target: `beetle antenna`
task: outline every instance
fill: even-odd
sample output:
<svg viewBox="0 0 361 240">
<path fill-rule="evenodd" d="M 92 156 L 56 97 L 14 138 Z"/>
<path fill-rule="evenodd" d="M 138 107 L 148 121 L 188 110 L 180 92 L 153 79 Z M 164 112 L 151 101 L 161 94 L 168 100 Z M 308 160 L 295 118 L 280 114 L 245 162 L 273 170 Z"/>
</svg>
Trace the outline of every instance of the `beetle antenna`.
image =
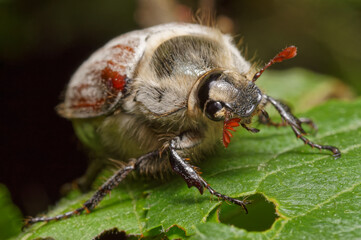
<svg viewBox="0 0 361 240">
<path fill-rule="evenodd" d="M 290 59 L 296 56 L 297 54 L 297 48 L 294 46 L 290 46 L 286 48 L 285 48 L 266 64 L 260 71 L 255 74 L 252 80 L 252 82 L 255 82 L 261 75 L 265 70 L 273 64 L 277 62 L 281 62 L 285 60 Z"/>
</svg>

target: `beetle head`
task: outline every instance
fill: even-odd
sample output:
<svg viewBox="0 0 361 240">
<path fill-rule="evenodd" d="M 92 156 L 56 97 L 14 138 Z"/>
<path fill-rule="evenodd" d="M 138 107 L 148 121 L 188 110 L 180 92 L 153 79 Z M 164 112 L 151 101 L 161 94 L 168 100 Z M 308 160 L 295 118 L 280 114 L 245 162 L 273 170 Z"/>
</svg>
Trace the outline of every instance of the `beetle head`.
<svg viewBox="0 0 361 240">
<path fill-rule="evenodd" d="M 245 76 L 229 71 L 219 70 L 214 70 L 209 72 L 202 76 L 203 82 L 198 91 L 198 98 L 199 106 L 209 119 L 216 121 L 224 119 L 227 121 L 230 115 L 235 115 L 241 118 L 247 118 L 252 116 L 262 99 L 262 94 L 258 87 L 254 83 L 268 67 L 277 62 L 278 62 L 295 57 L 297 53 L 297 49 L 294 45 L 286 48 L 279 53 L 272 59 L 259 71 L 253 76 L 252 80 L 248 80 Z"/>
<path fill-rule="evenodd" d="M 257 108 L 262 99 L 262 94 L 258 87 L 253 82 L 248 80 L 244 76 L 231 72 L 218 70 L 220 71 L 213 71 L 206 75 L 202 85 L 198 91 L 198 100 L 199 106 L 208 118 L 215 121 L 219 121 L 224 119 L 231 115 L 235 115 L 241 118 L 249 118 Z"/>
<path fill-rule="evenodd" d="M 199 84 L 196 92 L 198 105 L 205 115 L 210 119 L 214 121 L 219 121 L 224 119 L 223 128 L 223 143 L 226 148 L 230 142 L 232 135 L 229 131 L 235 131 L 233 127 L 239 126 L 240 124 L 249 131 L 256 132 L 260 130 L 248 127 L 244 124 L 251 123 L 250 118 L 258 112 L 257 109 L 262 99 L 262 93 L 254 83 L 268 67 L 277 62 L 278 62 L 295 57 L 297 53 L 297 49 L 294 45 L 286 48 L 279 53 L 272 59 L 259 71 L 255 74 L 251 80 L 246 78 L 245 76 L 231 71 L 216 69 L 210 71 L 201 76 L 198 82 Z"/>
</svg>

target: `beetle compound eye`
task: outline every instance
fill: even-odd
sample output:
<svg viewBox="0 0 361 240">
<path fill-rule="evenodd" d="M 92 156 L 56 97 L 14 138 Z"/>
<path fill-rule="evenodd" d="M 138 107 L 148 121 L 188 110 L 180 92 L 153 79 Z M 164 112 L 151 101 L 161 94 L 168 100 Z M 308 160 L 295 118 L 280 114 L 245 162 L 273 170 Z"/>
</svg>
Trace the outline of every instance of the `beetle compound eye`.
<svg viewBox="0 0 361 240">
<path fill-rule="evenodd" d="M 210 120 L 218 121 L 222 120 L 224 117 L 224 113 L 223 115 L 220 111 L 223 109 L 223 105 L 221 102 L 215 101 L 209 101 L 206 105 L 205 112 L 208 118 L 212 119 Z"/>
</svg>

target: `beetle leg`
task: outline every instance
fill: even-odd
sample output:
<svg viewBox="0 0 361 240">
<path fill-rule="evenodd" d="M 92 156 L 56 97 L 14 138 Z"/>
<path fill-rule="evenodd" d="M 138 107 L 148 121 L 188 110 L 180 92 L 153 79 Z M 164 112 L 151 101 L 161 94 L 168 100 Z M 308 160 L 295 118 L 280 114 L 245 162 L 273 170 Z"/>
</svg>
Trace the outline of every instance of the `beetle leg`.
<svg viewBox="0 0 361 240">
<path fill-rule="evenodd" d="M 288 125 L 286 121 L 284 121 L 280 123 L 273 122 L 266 111 L 264 110 L 262 110 L 260 114 L 258 116 L 259 123 L 269 126 L 279 127 L 283 127 Z M 318 128 L 317 126 L 311 119 L 307 118 L 298 118 L 298 119 L 301 125 L 302 124 L 304 123 L 308 125 L 316 132 L 317 132 Z M 286 105 L 282 103 L 286 108 L 287 112 L 291 113 L 292 115 L 290 108 Z"/>
<path fill-rule="evenodd" d="M 245 124 L 241 124 L 242 127 L 246 129 L 246 130 L 251 132 L 253 133 L 257 133 L 261 130 L 258 129 L 249 127 Z"/>
<path fill-rule="evenodd" d="M 246 206 L 249 202 L 239 200 L 220 193 L 211 188 L 209 184 L 201 177 L 195 167 L 190 164 L 178 154 L 176 150 L 182 150 L 176 147 L 180 145 L 179 142 L 180 137 L 176 137 L 176 138 L 170 141 L 169 148 L 169 158 L 172 169 L 184 179 L 187 184 L 189 188 L 193 186 L 197 188 L 202 195 L 205 187 L 211 194 L 216 196 L 224 200 L 231 202 L 240 206 L 244 209 L 247 214 L 248 212 Z"/>
<path fill-rule="evenodd" d="M 259 123 L 269 126 L 280 127 L 287 126 L 287 123 L 285 122 L 277 123 L 272 121 L 268 114 L 265 110 L 262 110 L 260 114 L 258 115 L 258 119 Z"/>
<path fill-rule="evenodd" d="M 159 152 L 158 150 L 146 154 L 136 159 L 131 159 L 129 163 L 124 167 L 120 169 L 111 177 L 94 193 L 92 197 L 83 204 L 83 206 L 72 211 L 59 215 L 52 217 L 42 217 L 28 218 L 24 220 L 24 224 L 23 229 L 35 223 L 40 222 L 48 222 L 54 220 L 58 220 L 67 218 L 81 213 L 84 211 L 89 212 L 97 206 L 99 202 L 119 184 L 130 172 L 139 168 L 139 164 L 144 160 L 151 158 L 159 157 Z"/>
<path fill-rule="evenodd" d="M 233 198 L 232 198 L 228 196 L 215 191 L 213 188 L 211 188 L 209 184 L 202 178 L 203 183 L 208 190 L 211 194 L 217 196 L 219 198 L 223 199 L 223 200 L 231 202 L 240 206 L 244 209 L 246 214 L 248 214 L 248 211 L 246 207 L 247 204 L 250 204 L 250 202 L 243 200 L 243 201 Z"/>
<path fill-rule="evenodd" d="M 304 123 L 310 126 L 313 130 L 313 131 L 317 132 L 318 131 L 318 127 L 317 126 L 311 119 L 302 117 L 303 118 L 299 118 L 299 120 L 302 124 Z"/>
<path fill-rule="evenodd" d="M 200 138 L 194 138 L 191 133 L 185 133 L 174 138 L 170 141 L 169 148 L 169 159 L 172 169 L 183 178 L 186 182 L 189 188 L 194 186 L 198 189 L 201 194 L 203 194 L 203 189 L 204 185 L 203 184 L 202 179 L 197 172 L 194 166 L 193 166 L 180 156 L 177 152 L 177 150 L 182 150 L 188 148 L 194 147 L 199 142 Z"/>
<path fill-rule="evenodd" d="M 337 158 L 341 156 L 341 153 L 339 149 L 333 146 L 324 145 L 320 145 L 312 142 L 310 141 L 305 137 L 304 136 L 306 133 L 300 124 L 304 123 L 312 125 L 310 126 L 314 125 L 312 121 L 308 119 L 299 119 L 294 116 L 286 105 L 266 95 L 264 95 L 265 99 L 272 104 L 279 113 L 284 121 L 291 127 L 297 137 L 301 139 L 304 143 L 312 147 L 312 148 L 323 149 L 328 150 L 332 152 L 334 157 Z"/>
</svg>

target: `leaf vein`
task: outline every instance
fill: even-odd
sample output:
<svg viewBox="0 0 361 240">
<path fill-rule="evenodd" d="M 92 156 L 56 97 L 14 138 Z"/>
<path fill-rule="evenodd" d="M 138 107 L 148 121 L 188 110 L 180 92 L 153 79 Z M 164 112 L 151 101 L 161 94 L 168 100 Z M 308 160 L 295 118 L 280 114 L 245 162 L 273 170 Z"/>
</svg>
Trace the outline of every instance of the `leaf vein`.
<svg viewBox="0 0 361 240">
<path fill-rule="evenodd" d="M 361 181 L 359 182 L 357 182 L 348 188 L 345 188 L 347 189 L 341 191 L 334 195 L 329 198 L 321 203 L 317 204 L 311 209 L 307 211 L 306 212 L 290 218 L 292 220 L 297 218 L 300 217 L 304 216 L 314 211 L 319 209 L 326 204 L 330 202 L 340 196 L 344 194 L 352 191 L 357 187 L 360 185 L 361 185 Z"/>
</svg>

